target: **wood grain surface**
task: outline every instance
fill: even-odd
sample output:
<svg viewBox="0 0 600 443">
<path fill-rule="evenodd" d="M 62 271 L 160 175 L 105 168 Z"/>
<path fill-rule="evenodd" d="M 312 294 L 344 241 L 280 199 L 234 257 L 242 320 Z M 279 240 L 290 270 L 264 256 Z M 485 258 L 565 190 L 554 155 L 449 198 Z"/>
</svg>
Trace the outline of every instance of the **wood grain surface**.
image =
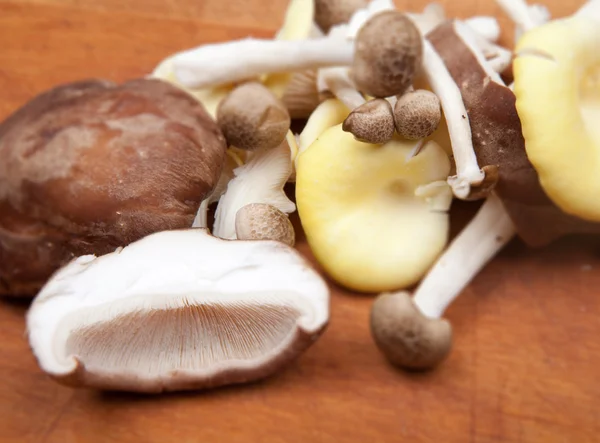
<svg viewBox="0 0 600 443">
<path fill-rule="evenodd" d="M 595 443 L 600 441 L 600 237 L 567 238 L 541 250 L 530 250 L 515 240 L 478 276 L 446 314 L 455 327 L 455 344 L 450 358 L 438 369 L 424 374 L 407 374 L 388 365 L 373 345 L 367 325 L 372 297 L 350 294 L 332 284 L 332 320 L 324 336 L 292 366 L 275 377 L 261 383 L 206 392 L 149 397 L 73 390 L 56 384 L 40 372 L 24 338 L 25 302 L 0 301 L 0 442 L 84 442 L 415 442 L 498 442 Z M 271 36 L 282 21 L 286 0 L 0 0 L 0 119 L 34 95 L 56 84 L 87 77 L 103 77 L 118 81 L 147 74 L 166 54 L 202 43 L 249 36 Z M 465 17 L 480 14 L 497 14 L 505 27 L 508 23 L 492 0 L 441 1 L 452 16 Z M 554 0 L 548 3 L 554 15 L 571 14 L 582 2 Z M 455 228 L 473 212 L 474 205 L 461 204 L 454 207 Z M 399 6 L 419 10 L 426 1 L 397 1 Z M 310 258 L 310 253 L 300 234 L 299 249 Z M 509 42 L 512 30 L 507 26 L 504 34 Z"/>
</svg>

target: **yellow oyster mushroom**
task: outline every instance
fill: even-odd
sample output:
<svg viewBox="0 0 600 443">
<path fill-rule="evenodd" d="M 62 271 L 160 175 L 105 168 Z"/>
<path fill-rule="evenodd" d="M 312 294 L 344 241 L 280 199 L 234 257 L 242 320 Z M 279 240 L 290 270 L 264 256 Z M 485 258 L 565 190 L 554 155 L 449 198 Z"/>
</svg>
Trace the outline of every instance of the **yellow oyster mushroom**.
<svg viewBox="0 0 600 443">
<path fill-rule="evenodd" d="M 419 281 L 432 265 L 447 244 L 449 232 L 448 208 L 452 193 L 445 181 L 450 171 L 450 161 L 443 149 L 431 141 L 419 150 L 415 149 L 422 143 L 396 139 L 381 145 L 370 144 L 358 141 L 339 124 L 326 130 L 298 158 L 296 182 L 296 203 L 307 240 L 315 257 L 330 277 L 349 289 L 361 292 L 383 292 L 407 287 Z M 440 196 L 447 202 L 446 207 L 439 206 Z"/>
<path fill-rule="evenodd" d="M 514 62 L 514 90 L 516 97 L 516 107 L 522 123 L 522 128 L 528 158 L 538 173 L 541 186 L 552 201 L 566 213 L 591 221 L 600 221 L 600 135 L 600 52 L 597 47 L 600 40 L 600 23 L 579 13 L 578 15 L 552 21 L 529 31 L 518 41 L 515 51 L 517 56 Z"/>
</svg>

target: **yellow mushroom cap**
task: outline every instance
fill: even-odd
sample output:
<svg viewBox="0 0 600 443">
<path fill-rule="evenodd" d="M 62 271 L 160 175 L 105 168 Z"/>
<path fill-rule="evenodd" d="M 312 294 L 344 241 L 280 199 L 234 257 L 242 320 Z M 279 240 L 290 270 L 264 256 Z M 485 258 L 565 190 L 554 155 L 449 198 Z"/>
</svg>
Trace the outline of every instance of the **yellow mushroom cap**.
<svg viewBox="0 0 600 443">
<path fill-rule="evenodd" d="M 600 71 L 600 52 L 597 47 L 600 40 L 600 27 L 597 22 L 581 16 L 553 21 L 529 31 L 519 40 L 515 51 L 517 55 L 514 66 L 516 105 L 522 125 L 528 158 L 538 173 L 541 186 L 552 201 L 566 213 L 591 221 L 600 221 L 600 173 L 600 128 L 598 124 L 600 113 L 600 86 L 598 82 Z"/>
<path fill-rule="evenodd" d="M 450 160 L 441 147 L 434 143 L 428 143 L 416 156 L 412 156 L 415 146 L 414 142 L 394 139 L 382 145 L 370 144 L 358 141 L 339 124 L 323 132 L 308 149 L 298 157 L 296 185 L 296 203 L 307 240 L 315 257 L 331 278 L 349 289 L 365 292 L 380 292 L 411 286 L 424 275 L 447 243 L 449 220 L 447 212 L 434 207 L 436 199 L 416 196 L 419 186 L 446 179 L 450 170 Z"/>
</svg>

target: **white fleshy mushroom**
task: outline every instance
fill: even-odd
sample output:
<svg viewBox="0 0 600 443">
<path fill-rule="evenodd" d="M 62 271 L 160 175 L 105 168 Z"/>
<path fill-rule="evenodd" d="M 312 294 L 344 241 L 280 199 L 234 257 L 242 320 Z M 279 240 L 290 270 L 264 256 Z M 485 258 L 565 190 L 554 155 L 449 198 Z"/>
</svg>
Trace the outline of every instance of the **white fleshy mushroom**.
<svg viewBox="0 0 600 443">
<path fill-rule="evenodd" d="M 275 241 L 226 241 L 215 238 L 202 229 L 158 232 L 109 254 L 100 257 L 84 256 L 75 259 L 54 275 L 34 300 L 27 314 L 27 332 L 31 348 L 42 370 L 58 382 L 71 386 L 152 393 L 193 389 L 204 389 L 256 380 L 267 377 L 289 365 L 317 339 L 327 325 L 329 316 L 329 291 L 325 282 L 294 249 Z"/>
</svg>

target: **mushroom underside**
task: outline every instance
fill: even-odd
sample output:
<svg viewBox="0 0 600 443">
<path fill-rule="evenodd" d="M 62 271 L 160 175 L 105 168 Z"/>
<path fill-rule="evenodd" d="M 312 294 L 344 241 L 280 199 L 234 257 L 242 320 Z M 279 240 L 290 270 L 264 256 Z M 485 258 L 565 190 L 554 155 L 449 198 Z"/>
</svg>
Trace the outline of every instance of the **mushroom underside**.
<svg viewBox="0 0 600 443">
<path fill-rule="evenodd" d="M 111 304 L 101 307 L 87 307 L 74 312 L 59 324 L 55 333 L 54 354 L 58 366 L 50 374 L 63 384 L 114 390 L 153 392 L 177 390 L 188 388 L 209 388 L 265 378 L 286 365 L 311 344 L 321 332 L 321 326 L 312 331 L 299 326 L 298 322 L 306 308 L 297 306 L 298 294 L 289 292 L 268 294 L 244 294 L 243 299 L 235 300 L 222 294 L 179 297 L 176 304 L 171 300 L 165 301 L 162 307 L 155 306 L 110 316 L 117 307 Z"/>
</svg>

